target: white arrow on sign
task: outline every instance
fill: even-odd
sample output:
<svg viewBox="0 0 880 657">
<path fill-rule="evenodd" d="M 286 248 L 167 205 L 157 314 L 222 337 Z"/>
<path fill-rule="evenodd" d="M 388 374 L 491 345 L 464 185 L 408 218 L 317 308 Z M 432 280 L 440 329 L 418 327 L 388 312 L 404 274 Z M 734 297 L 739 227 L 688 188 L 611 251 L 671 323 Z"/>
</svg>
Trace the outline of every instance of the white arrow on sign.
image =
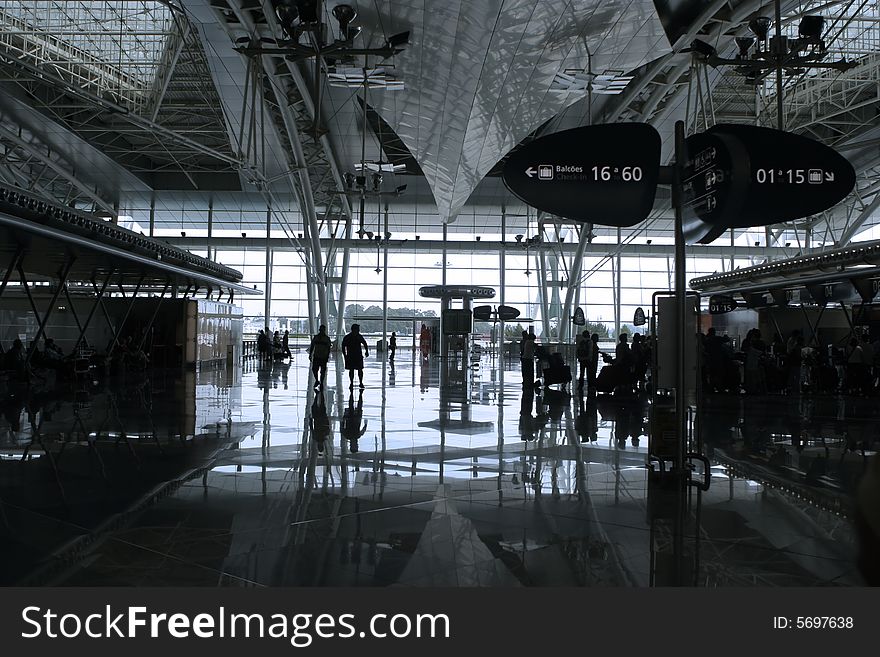
<svg viewBox="0 0 880 657">
<path fill-rule="evenodd" d="M 835 176 L 834 172 L 825 171 L 825 181 L 828 182 L 834 182 Z"/>
<path fill-rule="evenodd" d="M 534 176 L 537 172 L 533 167 L 529 167 L 525 172 L 528 177 L 530 178 L 534 177 Z"/>
</svg>

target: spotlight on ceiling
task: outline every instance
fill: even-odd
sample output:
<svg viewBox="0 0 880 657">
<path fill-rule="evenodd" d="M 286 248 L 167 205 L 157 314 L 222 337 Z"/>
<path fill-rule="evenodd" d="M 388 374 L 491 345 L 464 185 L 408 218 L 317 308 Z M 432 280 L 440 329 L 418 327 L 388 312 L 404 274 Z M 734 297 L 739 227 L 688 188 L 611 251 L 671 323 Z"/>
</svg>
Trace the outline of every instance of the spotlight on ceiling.
<svg viewBox="0 0 880 657">
<path fill-rule="evenodd" d="M 293 23 L 298 18 L 299 14 L 296 4 L 293 0 L 272 0 L 276 15 L 283 28 L 288 32 L 292 32 Z"/>
<path fill-rule="evenodd" d="M 766 41 L 768 36 L 770 27 L 772 22 L 770 18 L 765 16 L 757 16 L 750 21 L 748 25 L 749 29 L 753 32 L 759 41 Z"/>
<path fill-rule="evenodd" d="M 395 192 L 398 196 L 403 194 L 407 188 L 406 184 L 398 186 L 395 190 Z"/>
<path fill-rule="evenodd" d="M 339 4 L 332 9 L 332 13 L 339 25 L 340 38 L 344 41 L 350 41 L 355 38 L 360 31 L 360 28 L 350 27 L 350 23 L 357 17 L 357 12 L 350 4 Z"/>
<path fill-rule="evenodd" d="M 749 51 L 755 42 L 755 37 L 751 36 L 742 36 L 736 37 L 735 41 L 739 50 L 739 57 L 746 60 L 749 56 Z"/>
<path fill-rule="evenodd" d="M 803 17 L 799 25 L 799 36 L 812 41 L 819 41 L 824 31 L 825 18 L 821 16 L 812 16 L 808 15 Z"/>
</svg>

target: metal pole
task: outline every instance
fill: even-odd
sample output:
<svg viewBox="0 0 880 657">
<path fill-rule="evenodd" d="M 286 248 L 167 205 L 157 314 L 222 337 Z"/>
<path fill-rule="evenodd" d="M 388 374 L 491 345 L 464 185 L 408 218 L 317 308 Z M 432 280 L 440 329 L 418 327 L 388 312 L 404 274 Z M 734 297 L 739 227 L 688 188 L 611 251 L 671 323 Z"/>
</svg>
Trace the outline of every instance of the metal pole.
<svg viewBox="0 0 880 657">
<path fill-rule="evenodd" d="M 675 291 L 677 310 L 677 364 L 677 375 L 675 399 L 676 423 L 678 433 L 676 475 L 682 478 L 677 488 L 677 497 L 676 530 L 674 534 L 674 546 L 676 582 L 682 582 L 683 532 L 683 512 L 686 502 L 685 465 L 687 450 L 686 379 L 686 353 L 688 341 L 687 328 L 686 284 L 686 257 L 683 230 L 683 214 L 681 184 L 681 169 L 685 161 L 685 127 L 683 121 L 677 121 L 675 125 L 675 160 L 673 190 L 675 213 Z"/>
<path fill-rule="evenodd" d="M 389 206 L 385 203 L 384 212 L 384 227 L 385 235 L 383 235 L 384 248 L 383 269 L 383 305 L 382 310 L 383 314 L 382 319 L 382 339 L 383 349 L 387 352 L 388 347 L 387 334 L 388 300 L 388 246 L 387 242 L 388 228 L 388 218 Z"/>
<path fill-rule="evenodd" d="M 615 339 L 619 339 L 621 328 L 621 293 L 622 289 L 621 280 L 621 258 L 619 246 L 621 242 L 621 228 L 617 227 L 617 234 L 618 252 L 615 260 L 614 271 L 614 300 L 615 304 L 614 308 L 615 318 Z"/>
<path fill-rule="evenodd" d="M 212 253 L 211 242 L 213 234 L 213 199 L 210 199 L 208 207 L 207 224 L 207 260 L 213 260 Z"/>
<path fill-rule="evenodd" d="M 776 48 L 777 52 L 773 53 L 776 63 L 776 80 L 777 92 L 776 96 L 777 106 L 777 127 L 779 131 L 784 130 L 783 103 L 783 73 L 782 60 L 783 54 L 781 50 L 781 27 L 782 23 L 781 18 L 781 0 L 775 0 L 776 43 Z"/>
<path fill-rule="evenodd" d="M 149 222 L 149 236 L 154 238 L 155 228 L 155 197 L 153 196 L 150 201 Z"/>
<path fill-rule="evenodd" d="M 503 204 L 501 207 L 501 247 L 499 251 L 500 295 L 500 305 L 505 305 L 506 295 L 505 291 L 506 267 L 506 208 Z M 498 353 L 499 359 L 503 359 L 504 353 L 505 321 L 501 320 L 498 325 L 499 329 L 498 342 Z M 502 363 L 498 370 L 503 371 L 503 361 L 498 361 Z M 499 440 L 501 431 L 499 424 Z"/>
<path fill-rule="evenodd" d="M 345 311 L 350 263 L 350 249 L 348 245 L 352 238 L 353 223 L 351 216 L 346 216 L 346 245 L 343 250 L 343 258 L 339 291 L 337 304 L 336 339 L 340 341 L 345 331 L 344 311 Z"/>
</svg>

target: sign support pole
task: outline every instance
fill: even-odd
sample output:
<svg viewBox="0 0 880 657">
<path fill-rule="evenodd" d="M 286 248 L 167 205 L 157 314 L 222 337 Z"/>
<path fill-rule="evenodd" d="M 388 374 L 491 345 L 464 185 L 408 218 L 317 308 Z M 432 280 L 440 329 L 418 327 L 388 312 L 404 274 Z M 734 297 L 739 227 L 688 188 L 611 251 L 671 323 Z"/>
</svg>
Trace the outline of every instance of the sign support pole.
<svg viewBox="0 0 880 657">
<path fill-rule="evenodd" d="M 687 438 L 686 389 L 686 379 L 685 364 L 688 360 L 685 356 L 688 343 L 687 327 L 686 280 L 686 265 L 685 242 L 683 232 L 683 205 L 681 179 L 682 168 L 685 164 L 685 144 L 684 121 L 677 121 L 675 125 L 675 162 L 672 187 L 675 210 L 675 292 L 677 315 L 677 372 L 675 398 L 676 424 L 678 434 L 676 468 L 676 476 L 680 479 L 677 489 L 677 512 L 675 518 L 677 529 L 674 533 L 674 548 L 676 579 L 677 584 L 682 582 L 684 518 L 686 503 L 687 474 L 686 470 Z"/>
</svg>

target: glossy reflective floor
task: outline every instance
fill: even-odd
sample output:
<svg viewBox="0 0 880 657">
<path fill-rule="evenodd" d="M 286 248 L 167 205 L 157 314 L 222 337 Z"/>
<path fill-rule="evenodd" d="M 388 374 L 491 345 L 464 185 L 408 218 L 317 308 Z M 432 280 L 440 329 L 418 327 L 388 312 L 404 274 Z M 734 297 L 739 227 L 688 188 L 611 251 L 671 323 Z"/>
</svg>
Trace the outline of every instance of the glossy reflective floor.
<svg viewBox="0 0 880 657">
<path fill-rule="evenodd" d="M 876 446 L 878 405 L 872 400 L 837 397 L 820 398 L 715 396 L 707 399 L 698 424 L 712 466 L 709 490 L 688 489 L 686 506 L 676 505 L 677 496 L 650 483 L 646 467 L 650 407 L 646 398 L 584 399 L 557 391 L 524 395 L 518 365 L 501 365 L 487 356 L 472 366 L 419 361 L 402 351 L 394 367 L 370 357 L 362 391 L 331 363 L 327 389 L 322 395 L 312 391 L 307 357 L 300 351 L 289 365 L 247 362 L 243 369 L 163 374 L 84 385 L 62 396 L 53 387 L 4 390 L 0 437 L 0 583 L 7 585 L 388 586 L 778 586 L 859 584 L 849 515 L 855 483 Z"/>
</svg>

